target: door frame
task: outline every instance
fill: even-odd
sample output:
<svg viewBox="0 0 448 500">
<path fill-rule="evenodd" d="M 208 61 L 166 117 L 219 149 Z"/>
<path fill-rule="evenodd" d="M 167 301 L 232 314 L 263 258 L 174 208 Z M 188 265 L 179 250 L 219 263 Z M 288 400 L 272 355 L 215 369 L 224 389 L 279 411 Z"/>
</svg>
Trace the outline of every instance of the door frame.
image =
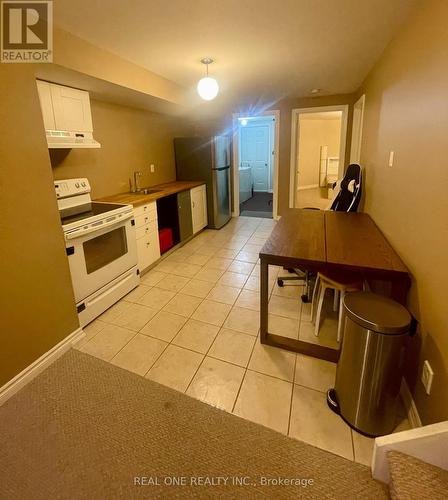
<svg viewBox="0 0 448 500">
<path fill-rule="evenodd" d="M 338 177 L 342 179 L 344 172 L 346 146 L 349 104 L 345 104 L 343 105 L 321 106 L 302 108 L 296 108 L 292 110 L 291 121 L 291 141 L 290 164 L 290 178 L 289 201 L 289 207 L 293 209 L 295 205 L 296 187 L 296 175 L 298 155 L 298 135 L 300 131 L 299 122 L 299 114 L 338 111 L 342 111 L 340 144 L 339 159 L 340 157 Z"/>
<path fill-rule="evenodd" d="M 363 94 L 355 103 L 353 106 L 352 134 L 351 140 L 350 157 L 350 163 L 360 163 L 361 150 L 363 129 L 363 124 L 365 104 L 365 94 Z M 355 135 L 358 135 L 355 141 Z M 357 124 L 357 119 L 360 121 Z M 357 127 L 357 130 L 354 128 Z M 356 152 L 355 147 L 357 150 Z"/>
<path fill-rule="evenodd" d="M 280 110 L 270 110 L 257 113 L 256 115 L 248 113 L 233 113 L 233 134 L 232 138 L 233 160 L 233 188 L 232 192 L 233 198 L 232 217 L 238 217 L 240 214 L 239 191 L 239 135 L 239 124 L 238 119 L 241 118 L 255 116 L 274 116 L 274 142 L 273 151 L 272 174 L 273 180 L 272 184 L 273 198 L 273 219 L 278 219 L 278 175 L 280 127 Z"/>
</svg>

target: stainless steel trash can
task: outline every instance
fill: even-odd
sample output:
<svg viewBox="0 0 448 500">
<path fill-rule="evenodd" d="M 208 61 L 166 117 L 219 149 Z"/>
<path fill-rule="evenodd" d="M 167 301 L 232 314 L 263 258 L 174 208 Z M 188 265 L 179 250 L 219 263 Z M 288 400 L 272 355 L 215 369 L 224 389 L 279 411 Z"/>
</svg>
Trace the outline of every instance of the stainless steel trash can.
<svg viewBox="0 0 448 500">
<path fill-rule="evenodd" d="M 391 433 L 395 427 L 397 405 L 402 377 L 406 336 L 410 333 L 411 316 L 405 307 L 386 297 L 368 292 L 355 292 L 345 295 L 344 302 L 345 324 L 340 356 L 337 366 L 335 388 L 328 391 L 327 398 L 329 406 L 341 416 L 351 427 L 365 435 L 373 437 Z"/>
</svg>

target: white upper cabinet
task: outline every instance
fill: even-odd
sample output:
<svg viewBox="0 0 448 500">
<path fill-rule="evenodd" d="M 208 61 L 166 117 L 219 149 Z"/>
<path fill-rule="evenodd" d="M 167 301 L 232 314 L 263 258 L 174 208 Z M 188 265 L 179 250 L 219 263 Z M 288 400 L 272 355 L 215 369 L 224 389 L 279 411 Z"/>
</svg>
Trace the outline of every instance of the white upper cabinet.
<svg viewBox="0 0 448 500">
<path fill-rule="evenodd" d="M 37 81 L 37 85 L 38 91 L 44 123 L 45 129 L 48 130 L 55 130 L 55 122 L 52 103 L 50 85 L 48 82 L 41 81 Z"/>
<path fill-rule="evenodd" d="M 89 132 L 93 132 L 89 94 L 88 92 L 58 85 L 51 84 L 50 86 L 56 129 L 61 130 L 78 132 L 80 131 Z"/>
<path fill-rule="evenodd" d="M 190 190 L 191 200 L 192 221 L 193 229 L 193 234 L 197 233 L 197 232 L 206 227 L 208 223 L 207 210 L 206 185 L 201 185 Z"/>
<path fill-rule="evenodd" d="M 37 80 L 37 85 L 48 145 L 51 148 L 97 148 L 101 145 L 93 139 L 93 129 L 91 113 L 89 93 L 85 91 L 51 83 L 43 81 Z"/>
</svg>

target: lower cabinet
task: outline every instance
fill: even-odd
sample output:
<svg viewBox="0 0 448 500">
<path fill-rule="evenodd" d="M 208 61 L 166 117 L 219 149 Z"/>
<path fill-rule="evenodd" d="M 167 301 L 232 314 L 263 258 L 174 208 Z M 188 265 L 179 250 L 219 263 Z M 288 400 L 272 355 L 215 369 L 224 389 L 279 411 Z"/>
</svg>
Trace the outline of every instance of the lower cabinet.
<svg viewBox="0 0 448 500">
<path fill-rule="evenodd" d="M 138 265 L 140 271 L 144 270 L 160 258 L 160 253 L 158 232 L 157 215 L 156 203 L 153 202 L 149 204 L 135 208 L 134 213 L 137 245 Z"/>
<path fill-rule="evenodd" d="M 193 234 L 197 233 L 197 232 L 206 227 L 208 223 L 207 208 L 206 185 L 202 185 L 191 189 L 190 191 L 191 203 L 191 209 L 193 230 Z"/>
<path fill-rule="evenodd" d="M 201 185 L 186 191 L 181 192 L 174 196 L 174 205 L 170 211 L 168 205 L 159 200 L 159 207 L 162 227 L 174 227 L 174 223 L 170 223 L 169 217 L 165 220 L 167 214 L 171 213 L 173 217 L 177 218 L 176 224 L 178 224 L 179 230 L 179 238 L 175 243 L 181 242 L 186 240 L 193 234 L 195 234 L 208 225 L 207 210 L 206 185 Z M 151 203 L 134 208 L 134 213 L 138 259 L 138 266 L 140 271 L 144 270 L 155 262 L 161 257 L 158 232 L 159 228 L 157 206 L 156 201 Z M 164 201 L 169 198 L 163 198 Z"/>
</svg>

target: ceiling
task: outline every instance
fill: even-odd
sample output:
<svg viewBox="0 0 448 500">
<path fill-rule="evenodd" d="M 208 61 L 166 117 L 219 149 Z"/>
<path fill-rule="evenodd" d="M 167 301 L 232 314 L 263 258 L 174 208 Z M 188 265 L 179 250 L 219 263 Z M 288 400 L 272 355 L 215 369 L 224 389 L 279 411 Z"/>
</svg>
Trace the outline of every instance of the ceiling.
<svg viewBox="0 0 448 500">
<path fill-rule="evenodd" d="M 205 72 L 199 60 L 208 55 L 216 60 L 209 70 L 219 81 L 221 91 L 215 103 L 204 103 L 210 106 L 240 103 L 247 99 L 267 102 L 285 97 L 309 96 L 312 88 L 321 88 L 321 95 L 353 92 L 357 89 L 399 26 L 419 0 L 246 0 L 126 0 L 54 0 L 54 18 L 56 25 L 98 46 L 186 87 L 193 97 L 196 82 Z"/>
</svg>

